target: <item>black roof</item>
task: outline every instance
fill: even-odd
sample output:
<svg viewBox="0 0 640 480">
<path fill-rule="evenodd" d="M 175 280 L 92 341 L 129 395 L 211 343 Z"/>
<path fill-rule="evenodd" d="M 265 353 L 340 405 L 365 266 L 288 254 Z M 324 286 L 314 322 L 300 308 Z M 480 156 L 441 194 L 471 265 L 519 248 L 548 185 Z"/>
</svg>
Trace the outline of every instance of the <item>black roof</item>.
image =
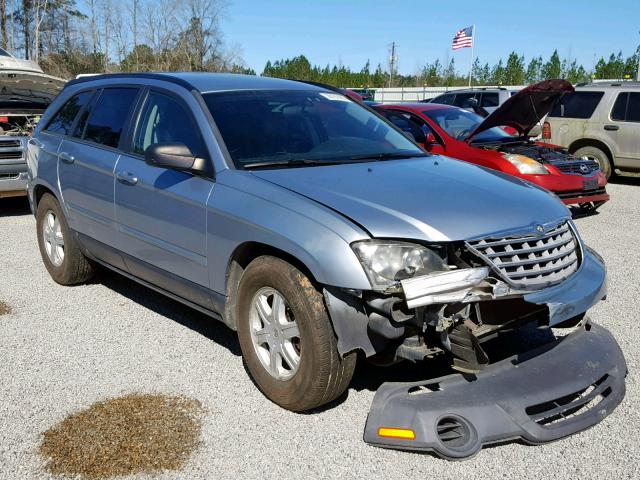
<svg viewBox="0 0 640 480">
<path fill-rule="evenodd" d="M 280 89 L 295 90 L 321 90 L 321 87 L 295 81 L 261 76 L 237 74 L 198 72 L 154 72 L 152 73 L 128 73 L 106 74 L 82 77 L 68 82 L 66 86 L 112 79 L 151 79 L 171 82 L 190 90 L 196 90 L 203 93 L 217 91 L 248 90 L 276 90 Z"/>
</svg>

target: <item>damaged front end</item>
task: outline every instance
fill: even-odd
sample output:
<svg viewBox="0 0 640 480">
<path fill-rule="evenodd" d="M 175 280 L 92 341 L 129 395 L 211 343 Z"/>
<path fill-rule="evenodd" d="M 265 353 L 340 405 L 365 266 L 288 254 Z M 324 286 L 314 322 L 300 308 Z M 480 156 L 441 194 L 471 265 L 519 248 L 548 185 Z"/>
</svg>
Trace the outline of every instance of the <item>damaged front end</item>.
<svg viewBox="0 0 640 480">
<path fill-rule="evenodd" d="M 446 269 L 403 279 L 384 291 L 358 292 L 326 288 L 324 294 L 336 331 L 340 354 L 358 350 L 380 363 L 404 360 L 418 361 L 446 354 L 452 358 L 452 368 L 463 374 L 414 384 L 384 384 L 377 393 L 367 422 L 365 442 L 392 448 L 433 450 L 445 458 L 461 458 L 473 455 L 484 444 L 517 438 L 533 443 L 549 441 L 574 433 L 598 422 L 618 404 L 624 395 L 625 362 L 617 344 L 608 332 L 583 320 L 587 310 L 606 296 L 606 271 L 602 259 L 593 251 L 583 246 L 570 220 L 562 221 L 450 244 L 439 250 Z M 482 346 L 489 340 L 501 341 L 500 334 L 532 324 L 540 328 L 581 326 L 578 330 L 561 340 L 543 346 L 539 352 L 526 352 L 506 360 L 493 361 Z M 601 403 L 597 409 L 587 410 L 574 421 L 571 414 L 596 398 Z M 558 363 L 567 367 L 556 373 Z"/>
<path fill-rule="evenodd" d="M 415 361 L 449 351 L 453 356 L 453 366 L 460 371 L 475 372 L 489 364 L 490 360 L 482 348 L 482 343 L 507 330 L 512 330 L 533 322 L 540 327 L 575 326 L 587 310 L 606 296 L 606 273 L 603 261 L 592 251 L 583 247 L 571 221 L 562 221 L 442 246 L 429 250 L 438 254 L 442 262 L 439 270 L 400 280 L 383 291 L 356 292 L 327 288 L 324 293 L 338 338 L 338 347 L 341 354 L 360 349 L 367 357 L 383 358 L 390 362 L 404 359 Z M 437 268 L 438 262 L 428 259 L 432 268 Z"/>
</svg>

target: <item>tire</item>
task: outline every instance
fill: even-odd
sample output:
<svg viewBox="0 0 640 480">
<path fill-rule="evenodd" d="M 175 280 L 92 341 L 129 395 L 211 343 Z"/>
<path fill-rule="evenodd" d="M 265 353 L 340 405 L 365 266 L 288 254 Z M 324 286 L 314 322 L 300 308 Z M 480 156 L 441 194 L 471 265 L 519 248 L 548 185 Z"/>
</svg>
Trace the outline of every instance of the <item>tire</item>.
<svg viewBox="0 0 640 480">
<path fill-rule="evenodd" d="M 244 272 L 239 284 L 237 296 L 237 330 L 244 360 L 251 377 L 265 396 L 275 403 L 289 410 L 298 412 L 312 409 L 333 401 L 345 391 L 352 377 L 356 363 L 356 352 L 351 353 L 342 359 L 337 350 L 337 341 L 321 294 L 303 273 L 288 263 L 276 257 L 262 256 L 251 262 Z M 262 305 L 262 317 L 258 310 L 258 305 Z M 283 303 L 277 302 L 278 294 Z M 268 326 L 277 324 L 278 328 Z M 262 319 L 269 317 L 268 322 Z"/>
<path fill-rule="evenodd" d="M 94 267 L 81 251 L 77 241 L 70 229 L 59 203 L 52 195 L 47 193 L 43 195 L 37 207 L 36 217 L 37 233 L 39 248 L 45 266 L 54 281 L 62 285 L 75 285 L 89 280 L 94 275 Z"/>
<path fill-rule="evenodd" d="M 594 146 L 586 146 L 581 148 L 580 148 L 573 153 L 573 155 L 579 158 L 584 157 L 595 160 L 599 163 L 601 171 L 604 173 L 607 179 L 611 178 L 614 173 L 612 162 L 607 153 L 600 149 Z"/>
</svg>

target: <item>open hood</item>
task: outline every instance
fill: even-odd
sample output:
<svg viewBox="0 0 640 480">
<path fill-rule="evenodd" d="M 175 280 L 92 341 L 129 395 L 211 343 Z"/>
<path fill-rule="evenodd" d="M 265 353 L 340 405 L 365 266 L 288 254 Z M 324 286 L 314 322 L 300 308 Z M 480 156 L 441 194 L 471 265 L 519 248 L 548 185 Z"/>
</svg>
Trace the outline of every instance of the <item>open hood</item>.
<svg viewBox="0 0 640 480">
<path fill-rule="evenodd" d="M 41 73 L 12 70 L 0 70 L 0 114 L 41 114 L 48 106 L 62 89 L 66 82 L 62 79 Z"/>
<path fill-rule="evenodd" d="M 565 80 L 553 79 L 530 85 L 508 99 L 504 103 L 488 116 L 478 126 L 466 139 L 468 143 L 479 133 L 494 127 L 508 126 L 514 128 L 521 135 L 527 135 L 535 125 L 539 123 L 542 118 L 549 113 L 557 102 L 566 94 L 574 91 L 573 86 Z"/>
</svg>

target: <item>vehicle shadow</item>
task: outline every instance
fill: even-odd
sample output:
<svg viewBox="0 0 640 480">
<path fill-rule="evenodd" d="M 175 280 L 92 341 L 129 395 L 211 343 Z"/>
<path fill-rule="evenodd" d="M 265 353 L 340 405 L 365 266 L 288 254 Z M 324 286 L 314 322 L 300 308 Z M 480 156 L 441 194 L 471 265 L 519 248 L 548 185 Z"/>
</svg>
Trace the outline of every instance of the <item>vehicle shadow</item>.
<svg viewBox="0 0 640 480">
<path fill-rule="evenodd" d="M 14 217 L 27 215 L 31 214 L 29 203 L 26 197 L 12 197 L 8 198 L 0 198 L 0 217 Z"/>
<path fill-rule="evenodd" d="M 168 318 L 196 332 L 214 342 L 224 347 L 235 356 L 240 356 L 241 353 L 236 333 L 221 322 L 153 290 L 114 272 L 102 270 L 94 281 L 101 284 L 134 302 L 158 314 Z"/>
<path fill-rule="evenodd" d="M 609 183 L 614 184 L 625 185 L 636 186 L 640 186 L 640 175 L 623 174 L 623 175 L 618 174 L 614 178 L 610 178 Z"/>
<path fill-rule="evenodd" d="M 235 356 L 242 356 L 236 333 L 220 322 L 121 275 L 104 269 L 95 277 L 94 282 L 101 284 L 128 299 L 160 315 L 164 316 L 222 346 Z M 448 375 L 458 373 L 451 368 L 452 357 L 446 353 L 432 359 L 415 363 L 405 361 L 389 366 L 378 366 L 363 358 L 358 359 L 354 375 L 347 391 L 334 401 L 302 414 L 314 414 L 330 410 L 346 401 L 350 390 L 360 391 L 365 390 L 376 392 L 384 382 L 416 382 L 429 380 Z M 521 330 L 502 334 L 482 346 L 493 363 L 516 354 L 528 351 L 551 341 L 555 338 L 551 330 L 541 330 L 533 328 L 525 328 Z M 243 366 L 249 378 L 255 384 L 243 360 Z"/>
</svg>

